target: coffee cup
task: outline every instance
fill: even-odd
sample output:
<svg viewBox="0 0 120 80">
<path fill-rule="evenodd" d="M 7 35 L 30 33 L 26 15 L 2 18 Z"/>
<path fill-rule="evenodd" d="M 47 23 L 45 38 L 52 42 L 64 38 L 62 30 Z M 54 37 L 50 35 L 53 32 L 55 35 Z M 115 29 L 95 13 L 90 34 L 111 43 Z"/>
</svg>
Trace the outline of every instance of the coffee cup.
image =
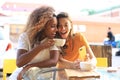
<svg viewBox="0 0 120 80">
<path fill-rule="evenodd" d="M 80 69 L 86 71 L 93 70 L 94 67 L 92 63 L 90 62 L 80 62 Z"/>
<path fill-rule="evenodd" d="M 53 40 L 55 41 L 55 45 L 58 46 L 64 46 L 64 45 L 66 41 L 66 39 L 62 39 L 54 38 Z"/>
</svg>

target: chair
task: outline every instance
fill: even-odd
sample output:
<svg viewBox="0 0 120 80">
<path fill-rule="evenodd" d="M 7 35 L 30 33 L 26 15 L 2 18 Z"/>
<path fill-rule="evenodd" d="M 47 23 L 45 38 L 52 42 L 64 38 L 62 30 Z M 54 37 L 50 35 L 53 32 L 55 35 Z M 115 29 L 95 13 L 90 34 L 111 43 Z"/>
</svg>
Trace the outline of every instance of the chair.
<svg viewBox="0 0 120 80">
<path fill-rule="evenodd" d="M 16 63 L 16 59 L 4 59 L 3 68 L 3 80 L 7 80 L 7 74 L 10 74 L 17 68 Z"/>
<path fill-rule="evenodd" d="M 90 46 L 93 52 L 97 59 L 98 58 L 107 58 L 109 68 L 110 67 L 112 66 L 112 47 L 109 45 L 97 45 L 91 44 Z"/>
<path fill-rule="evenodd" d="M 4 59 L 3 68 L 3 80 L 7 80 L 7 74 L 10 74 L 17 68 L 16 63 L 16 59 Z M 51 68 L 49 69 L 48 69 L 41 71 L 42 74 L 50 72 L 53 72 L 53 80 L 56 80 L 56 71 L 60 71 L 64 69 Z"/>
<path fill-rule="evenodd" d="M 95 59 L 97 59 L 97 67 L 108 67 L 108 65 L 107 58 L 103 57 L 104 58 L 100 57 Z"/>
</svg>

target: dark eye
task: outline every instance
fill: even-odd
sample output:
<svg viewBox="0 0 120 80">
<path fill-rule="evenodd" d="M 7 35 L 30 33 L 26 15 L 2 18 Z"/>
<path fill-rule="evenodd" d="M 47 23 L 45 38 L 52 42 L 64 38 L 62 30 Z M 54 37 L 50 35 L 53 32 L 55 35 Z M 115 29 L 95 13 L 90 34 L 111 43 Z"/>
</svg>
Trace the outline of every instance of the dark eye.
<svg viewBox="0 0 120 80">
<path fill-rule="evenodd" d="M 69 24 L 65 24 L 65 27 L 69 26 L 67 25 Z"/>
<path fill-rule="evenodd" d="M 51 28 L 56 28 L 57 26 L 56 25 L 52 25 Z"/>
</svg>

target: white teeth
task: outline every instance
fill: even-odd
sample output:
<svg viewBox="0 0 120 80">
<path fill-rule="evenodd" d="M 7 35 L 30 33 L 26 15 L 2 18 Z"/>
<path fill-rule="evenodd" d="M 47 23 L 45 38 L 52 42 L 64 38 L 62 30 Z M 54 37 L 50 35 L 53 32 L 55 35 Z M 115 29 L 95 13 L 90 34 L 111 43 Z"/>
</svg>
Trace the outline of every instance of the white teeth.
<svg viewBox="0 0 120 80">
<path fill-rule="evenodd" d="M 63 34 L 67 33 L 66 32 L 65 30 L 64 32 L 60 32 Z"/>
</svg>

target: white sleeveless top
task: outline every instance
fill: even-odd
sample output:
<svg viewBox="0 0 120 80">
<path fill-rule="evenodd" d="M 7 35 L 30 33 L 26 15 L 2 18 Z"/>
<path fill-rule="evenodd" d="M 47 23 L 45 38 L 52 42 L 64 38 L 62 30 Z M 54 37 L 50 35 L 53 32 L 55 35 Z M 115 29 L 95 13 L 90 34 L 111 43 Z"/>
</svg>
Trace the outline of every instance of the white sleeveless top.
<svg viewBox="0 0 120 80">
<path fill-rule="evenodd" d="M 54 45 L 55 46 L 53 46 L 49 48 L 47 48 L 39 52 L 28 64 L 31 63 L 41 62 L 42 61 L 50 58 L 50 52 L 49 54 L 50 50 L 59 50 L 59 48 L 58 47 Z M 31 45 L 28 37 L 26 33 L 22 33 L 19 38 L 18 41 L 18 45 L 17 49 L 24 49 L 30 51 L 31 49 Z M 17 77 L 18 73 L 23 69 L 21 68 L 17 68 L 11 75 L 9 78 L 9 80 L 17 80 Z M 47 39 L 44 39 L 41 43 L 45 41 Z"/>
</svg>

